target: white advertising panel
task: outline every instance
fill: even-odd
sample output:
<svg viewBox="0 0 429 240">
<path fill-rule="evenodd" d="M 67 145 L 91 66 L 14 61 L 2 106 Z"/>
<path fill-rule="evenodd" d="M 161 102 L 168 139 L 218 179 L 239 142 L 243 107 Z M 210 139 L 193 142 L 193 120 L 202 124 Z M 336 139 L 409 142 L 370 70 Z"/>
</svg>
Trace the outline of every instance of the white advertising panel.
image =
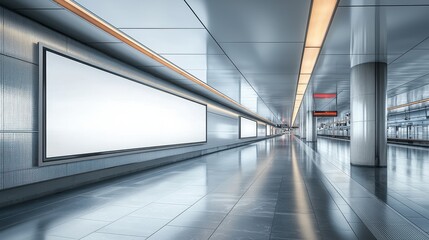
<svg viewBox="0 0 429 240">
<path fill-rule="evenodd" d="M 240 117 L 240 138 L 244 138 L 257 137 L 257 122 L 243 117 Z"/>
<path fill-rule="evenodd" d="M 44 112 L 42 117 L 43 121 L 43 159 L 47 161 L 52 160 L 83 157 L 123 151 L 138 150 L 155 147 L 206 142 L 206 105 L 192 101 L 129 79 L 88 64 L 49 49 L 43 48 L 43 104 Z"/>
</svg>

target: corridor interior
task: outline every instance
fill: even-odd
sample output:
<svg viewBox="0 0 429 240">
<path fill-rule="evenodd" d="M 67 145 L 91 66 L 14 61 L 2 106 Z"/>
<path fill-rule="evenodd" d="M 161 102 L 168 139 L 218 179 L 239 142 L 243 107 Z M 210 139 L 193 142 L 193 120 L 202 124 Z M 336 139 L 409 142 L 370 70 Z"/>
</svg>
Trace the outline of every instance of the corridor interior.
<svg viewBox="0 0 429 240">
<path fill-rule="evenodd" d="M 86 240 L 107 239 L 232 239 L 236 237 L 240 239 L 427 239 L 429 230 L 429 205 L 427 201 L 429 193 L 429 155 L 427 149 L 421 149 L 390 145 L 388 151 L 389 160 L 387 168 L 350 168 L 348 142 L 320 137 L 316 146 L 307 145 L 294 136 L 285 135 L 241 147 L 219 152 L 83 187 L 9 207 L 0 210 L 0 239 L 50 239 L 82 239 Z"/>
</svg>

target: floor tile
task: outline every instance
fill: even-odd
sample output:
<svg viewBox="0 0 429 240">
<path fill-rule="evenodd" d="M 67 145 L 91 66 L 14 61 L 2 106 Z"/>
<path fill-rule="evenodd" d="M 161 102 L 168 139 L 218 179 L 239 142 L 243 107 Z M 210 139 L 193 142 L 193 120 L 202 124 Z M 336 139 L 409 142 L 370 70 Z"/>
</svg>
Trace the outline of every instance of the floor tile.
<svg viewBox="0 0 429 240">
<path fill-rule="evenodd" d="M 203 228 L 214 229 L 218 227 L 221 222 L 225 217 L 226 214 L 223 213 L 209 212 L 187 211 L 186 211 L 180 215 L 173 220 L 167 225 L 176 226 L 192 227 Z"/>
<path fill-rule="evenodd" d="M 138 208 L 127 207 L 119 206 L 107 206 L 98 209 L 92 212 L 79 217 L 79 218 L 93 220 L 104 221 L 108 221 L 112 222 L 137 210 Z"/>
<path fill-rule="evenodd" d="M 108 233 L 122 235 L 129 235 L 143 237 L 147 237 L 151 235 L 160 229 L 165 225 L 166 225 L 169 220 L 161 219 L 134 217 L 127 216 L 116 221 L 97 231 L 103 233 Z"/>
<path fill-rule="evenodd" d="M 276 206 L 277 202 L 276 200 L 264 199 L 247 198 L 243 198 L 235 205 L 231 212 L 231 214 L 236 215 L 251 215 L 268 216 L 272 216 L 274 213 Z"/>
<path fill-rule="evenodd" d="M 218 229 L 220 230 L 225 229 L 230 229 L 234 230 L 250 232 L 265 233 L 270 233 L 273 220 L 273 218 L 271 217 L 251 216 L 229 215 L 223 220 L 223 221 L 219 227 Z"/>
<path fill-rule="evenodd" d="M 154 218 L 169 219 L 173 219 L 184 211 L 189 207 L 188 205 L 166 204 L 155 203 L 151 203 L 143 208 L 132 213 L 130 216 L 137 217 Z"/>
<path fill-rule="evenodd" d="M 80 219 L 74 219 L 51 229 L 47 231 L 47 235 L 63 237 L 74 238 L 81 238 L 93 232 L 94 232 L 108 224 L 108 222 L 90 220 Z"/>
<path fill-rule="evenodd" d="M 247 232 L 243 231 L 239 231 L 228 229 L 217 229 L 210 238 L 210 240 L 267 240 L 270 238 L 269 234 L 265 233 Z"/>
<path fill-rule="evenodd" d="M 82 240 L 143 240 L 147 239 L 146 237 L 142 237 L 125 235 L 121 235 L 104 233 L 100 233 L 96 232 L 97 233 L 93 233 L 81 239 Z"/>
<path fill-rule="evenodd" d="M 201 240 L 208 239 L 214 231 L 211 229 L 196 228 L 186 227 L 170 226 L 166 226 L 148 238 L 148 239 L 153 240 L 172 240 L 170 239 L 179 240 Z"/>
<path fill-rule="evenodd" d="M 239 166 L 237 161 L 243 148 L 233 149 L 103 182 L 63 193 L 61 198 L 56 195 L 15 206 L 9 209 L 0 209 L 0 239 L 27 240 L 41 239 L 60 240 L 81 238 L 85 240 L 110 239 L 120 240 L 163 239 L 267 239 L 279 240 L 290 239 L 353 239 L 398 238 L 425 237 L 420 230 L 429 231 L 429 214 L 426 214 L 429 186 L 426 182 L 425 155 L 421 151 L 393 148 L 398 154 L 397 169 L 364 169 L 351 167 L 344 156 L 323 158 L 324 148 L 318 148 L 318 155 L 297 140 L 277 138 L 252 144 L 257 147 L 254 164 L 242 160 Z M 331 155 L 344 150 L 337 143 L 320 141 L 321 145 L 331 148 Z M 411 159 L 412 165 L 406 163 L 408 151 L 416 151 Z M 419 179 L 412 178 L 412 172 L 420 171 Z M 270 143 L 269 152 L 265 146 Z"/>
</svg>

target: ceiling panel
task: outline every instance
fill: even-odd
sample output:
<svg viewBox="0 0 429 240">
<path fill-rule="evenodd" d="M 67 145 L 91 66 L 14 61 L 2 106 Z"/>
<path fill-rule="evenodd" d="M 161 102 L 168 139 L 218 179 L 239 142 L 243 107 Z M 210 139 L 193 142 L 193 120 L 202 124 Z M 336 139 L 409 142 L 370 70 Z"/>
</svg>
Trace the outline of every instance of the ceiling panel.
<svg viewBox="0 0 429 240">
<path fill-rule="evenodd" d="M 295 87 L 288 87 L 296 84 L 292 84 L 297 79 L 297 75 L 268 75 L 264 79 L 267 84 L 253 84 L 253 85 L 259 86 L 255 89 L 264 101 L 268 103 L 273 102 L 278 102 L 279 98 L 283 102 L 293 102 L 294 98 L 293 97 L 295 93 Z M 256 76 L 256 80 L 254 80 L 255 75 L 250 77 L 251 78 L 246 78 L 252 83 L 255 81 L 260 81 L 261 79 Z M 282 112 L 283 108 L 280 106 L 275 107 L 273 106 L 274 111 Z M 289 84 L 284 83 L 288 81 L 292 83 Z"/>
<path fill-rule="evenodd" d="M 188 7 L 184 1 L 174 0 L 120 0 L 103 0 L 102 2 L 95 0 L 75 0 L 77 2 L 117 28 L 202 28 L 201 24 Z"/>
<path fill-rule="evenodd" d="M 418 50 L 429 50 L 429 35 L 428 38 L 423 41 L 417 46 L 413 49 Z"/>
<path fill-rule="evenodd" d="M 387 33 L 387 55 L 393 55 L 402 54 L 414 47 L 427 37 L 429 36 L 429 28 L 426 27 L 429 20 L 429 6 L 396 6 L 394 7 L 379 7 L 381 16 L 385 18 L 386 25 L 384 29 Z M 352 26 L 351 17 L 352 12 L 359 12 L 362 19 L 366 17 L 364 15 L 373 16 L 375 7 L 339 7 L 336 12 L 334 19 L 322 50 L 322 54 L 350 54 L 351 38 L 351 30 Z M 364 51 L 356 52 L 352 54 L 374 54 L 376 47 L 367 47 Z"/>
<path fill-rule="evenodd" d="M 278 0 L 214 0 L 186 0 L 207 28 L 215 37 L 217 41 L 222 42 L 303 42 L 305 34 L 308 15 L 310 4 L 310 0 L 294 0 L 290 1 Z"/>
<path fill-rule="evenodd" d="M 224 49 L 226 53 L 243 74 L 250 73 L 289 73 L 294 74 L 299 73 L 300 61 L 297 59 L 301 58 L 303 47 L 303 43 L 221 43 L 222 48 Z"/>
<path fill-rule="evenodd" d="M 205 29 L 122 29 L 120 30 L 159 54 L 223 54 L 222 51 L 214 40 L 210 36 Z M 173 39 L 175 43 L 172 43 Z"/>
</svg>

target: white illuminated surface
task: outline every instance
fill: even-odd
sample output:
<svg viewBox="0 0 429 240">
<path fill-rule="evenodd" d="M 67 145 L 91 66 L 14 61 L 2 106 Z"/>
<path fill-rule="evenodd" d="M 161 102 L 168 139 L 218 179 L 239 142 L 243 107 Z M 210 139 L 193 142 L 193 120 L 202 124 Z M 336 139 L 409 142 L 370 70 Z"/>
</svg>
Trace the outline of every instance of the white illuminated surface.
<svg viewBox="0 0 429 240">
<path fill-rule="evenodd" d="M 257 122 L 252 120 L 247 119 L 242 117 L 240 117 L 240 138 L 256 137 L 257 135 Z"/>
<path fill-rule="evenodd" d="M 266 125 L 266 132 L 267 136 L 270 136 L 271 134 L 271 126 L 270 125 Z"/>
<path fill-rule="evenodd" d="M 206 142 L 206 106 L 191 101 L 147 86 L 47 51 L 46 58 L 46 158 L 134 149 L 180 144 Z"/>
</svg>

